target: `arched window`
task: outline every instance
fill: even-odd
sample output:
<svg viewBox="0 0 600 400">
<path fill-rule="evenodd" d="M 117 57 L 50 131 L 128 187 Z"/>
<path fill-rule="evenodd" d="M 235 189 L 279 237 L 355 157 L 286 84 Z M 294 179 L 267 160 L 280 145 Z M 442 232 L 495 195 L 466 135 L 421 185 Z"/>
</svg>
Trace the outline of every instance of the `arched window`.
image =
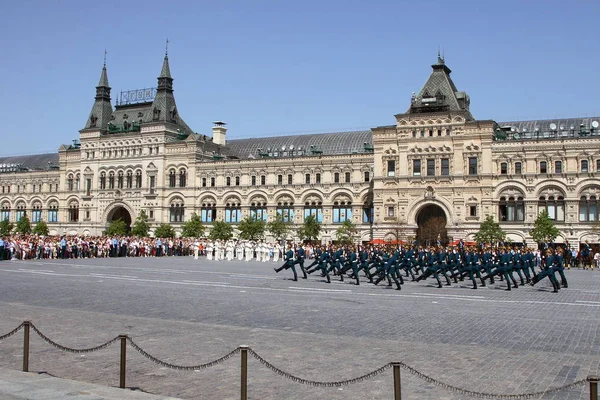
<svg viewBox="0 0 600 400">
<path fill-rule="evenodd" d="M 111 171 L 109 174 L 109 179 L 108 181 L 109 185 L 109 189 L 114 189 L 115 185 L 115 181 L 114 172 Z"/>
<path fill-rule="evenodd" d="M 142 172 L 138 170 L 137 172 L 136 170 L 136 188 L 139 189 L 142 187 Z"/>
<path fill-rule="evenodd" d="M 523 197 L 515 197 L 513 196 L 507 197 L 504 196 L 500 198 L 499 207 L 499 220 L 503 222 L 524 221 L 524 202 Z"/>
<path fill-rule="evenodd" d="M 541 161 L 539 164 L 539 172 L 543 174 L 547 173 L 547 162 L 545 161 Z"/>
<path fill-rule="evenodd" d="M 118 172 L 117 185 L 118 189 L 123 189 L 124 180 L 124 176 L 122 171 L 120 171 Z"/>
<path fill-rule="evenodd" d="M 182 187 L 186 187 L 186 171 L 185 169 L 181 169 L 179 173 L 179 186 Z"/>
<path fill-rule="evenodd" d="M 201 208 L 201 218 L 202 222 L 207 223 L 212 223 L 216 218 L 216 205 L 212 199 L 202 203 Z"/>
<path fill-rule="evenodd" d="M 77 174 L 75 178 L 75 182 L 74 183 L 75 187 L 75 191 L 79 191 L 80 189 L 80 174 Z"/>
<path fill-rule="evenodd" d="M 343 201 L 335 201 L 332 210 L 332 223 L 342 223 L 346 221 L 351 221 L 352 217 L 352 209 L 351 202 L 342 200 Z"/>
<path fill-rule="evenodd" d="M 334 183 L 339 183 L 340 181 L 340 176 L 339 172 L 335 172 L 334 175 Z"/>
<path fill-rule="evenodd" d="M 128 171 L 127 173 L 126 180 L 126 188 L 129 189 L 133 188 L 133 175 L 132 171 Z"/>
<path fill-rule="evenodd" d="M 265 222 L 267 221 L 268 214 L 267 213 L 267 205 L 266 200 L 262 198 L 259 198 L 250 203 L 250 217 L 256 220 L 261 220 Z"/>
<path fill-rule="evenodd" d="M 515 162 L 514 167 L 515 170 L 514 171 L 515 174 L 518 175 L 522 174 L 522 163 L 520 162 Z"/>
<path fill-rule="evenodd" d="M 11 213 L 10 203 L 6 202 L 2 204 L 1 209 L 1 216 L 0 216 L 2 221 L 6 221 L 6 220 L 10 221 Z"/>
<path fill-rule="evenodd" d="M 561 174 L 562 172 L 562 161 L 555 161 L 554 166 L 554 172 L 557 174 Z"/>
<path fill-rule="evenodd" d="M 310 216 L 314 216 L 318 222 L 322 223 L 323 219 L 323 213 L 322 202 L 318 201 L 307 201 L 306 203 L 305 201 L 304 212 L 304 218 L 305 220 Z"/>
<path fill-rule="evenodd" d="M 42 219 L 42 206 L 41 202 L 37 201 L 33 204 L 32 209 L 32 218 L 31 222 L 36 223 L 41 221 Z"/>
<path fill-rule="evenodd" d="M 173 201 L 170 206 L 170 222 L 182 222 L 184 218 L 184 206 L 183 201 L 182 201 L 178 199 Z"/>
<path fill-rule="evenodd" d="M 226 203 L 225 212 L 225 222 L 230 223 L 237 223 L 241 221 L 241 211 L 240 202 L 231 201 Z"/>
<path fill-rule="evenodd" d="M 68 218 L 69 222 L 78 222 L 79 220 L 79 203 L 76 201 L 74 201 L 69 204 L 68 211 Z"/>
<path fill-rule="evenodd" d="M 58 222 L 58 204 L 55 200 L 49 204 L 48 211 L 48 221 L 49 223 Z"/>
<path fill-rule="evenodd" d="M 350 172 L 346 172 L 345 175 L 345 183 L 350 183 L 351 181 L 351 174 Z"/>
<path fill-rule="evenodd" d="M 288 223 L 292 223 L 294 220 L 294 204 L 292 198 L 285 196 L 287 197 L 280 198 L 277 204 L 276 213 L 281 217 L 284 222 Z"/>
<path fill-rule="evenodd" d="M 73 174 L 69 174 L 67 180 L 67 189 L 70 193 L 71 192 L 74 190 L 74 178 Z"/>
<path fill-rule="evenodd" d="M 100 189 L 102 190 L 106 189 L 106 174 L 105 172 L 101 172 L 100 177 Z"/>
<path fill-rule="evenodd" d="M 579 208 L 579 220 L 583 222 L 593 222 L 599 220 L 599 209 L 598 200 L 596 196 L 592 195 L 588 197 L 584 196 L 580 197 Z"/>
<path fill-rule="evenodd" d="M 547 211 L 549 218 L 553 220 L 560 221 L 564 221 L 565 217 L 565 204 L 564 197 L 551 195 L 547 197 L 543 196 L 539 197 L 538 206 L 538 214 L 544 211 Z"/>
<path fill-rule="evenodd" d="M 508 172 L 508 164 L 506 162 L 502 162 L 500 165 L 500 174 L 507 174 Z"/>
<path fill-rule="evenodd" d="M 19 202 L 16 207 L 17 210 L 16 215 L 16 220 L 17 222 L 21 220 L 20 219 L 26 215 L 26 206 L 24 202 Z"/>
<path fill-rule="evenodd" d="M 172 168 L 169 172 L 169 187 L 174 188 L 176 185 L 176 171 L 173 169 Z"/>
</svg>

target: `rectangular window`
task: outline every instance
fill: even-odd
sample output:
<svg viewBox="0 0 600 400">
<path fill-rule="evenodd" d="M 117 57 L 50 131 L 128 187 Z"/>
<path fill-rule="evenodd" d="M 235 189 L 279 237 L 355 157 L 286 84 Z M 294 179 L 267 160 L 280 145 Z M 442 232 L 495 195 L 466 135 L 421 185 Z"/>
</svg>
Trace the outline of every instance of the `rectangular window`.
<svg viewBox="0 0 600 400">
<path fill-rule="evenodd" d="M 316 184 L 320 184 L 321 182 L 321 175 L 320 173 L 316 173 L 315 178 L 315 182 Z"/>
<path fill-rule="evenodd" d="M 211 177 L 210 180 L 211 187 L 215 187 L 216 183 L 216 179 L 215 177 Z"/>
<path fill-rule="evenodd" d="M 477 157 L 469 157 L 468 161 L 469 167 L 468 171 L 469 175 L 477 175 L 478 173 Z"/>
<path fill-rule="evenodd" d="M 265 175 L 261 175 L 261 185 L 266 185 L 266 177 Z"/>
<path fill-rule="evenodd" d="M 387 211 L 387 216 L 390 217 L 394 217 L 395 213 L 395 207 L 393 206 L 388 206 Z"/>
<path fill-rule="evenodd" d="M 472 217 L 476 217 L 477 215 L 477 206 L 472 205 L 470 206 L 469 207 L 469 215 Z"/>
<path fill-rule="evenodd" d="M 1 221 L 10 220 L 10 211 L 4 210 L 1 213 Z"/>
<path fill-rule="evenodd" d="M 288 174 L 287 177 L 287 182 L 289 185 L 293 184 L 293 176 L 292 174 Z"/>
<path fill-rule="evenodd" d="M 32 213 L 32 218 L 31 222 L 36 223 L 42 220 L 42 211 L 40 210 L 33 210 Z"/>
<path fill-rule="evenodd" d="M 387 175 L 388 177 L 392 177 L 395 176 L 395 161 L 393 160 L 388 160 L 387 163 Z"/>
<path fill-rule="evenodd" d="M 278 185 L 283 185 L 283 175 L 278 175 L 277 178 Z"/>
<path fill-rule="evenodd" d="M 351 181 L 351 174 L 350 172 L 346 172 L 345 175 L 345 183 L 350 183 Z"/>
<path fill-rule="evenodd" d="M 522 174 L 522 166 L 521 162 L 516 162 L 514 166 L 515 170 L 515 174 L 519 175 Z"/>
<path fill-rule="evenodd" d="M 421 161 L 420 159 L 416 159 L 414 160 L 413 161 L 413 176 L 420 176 L 421 174 Z"/>
<path fill-rule="evenodd" d="M 596 162 L 596 171 L 599 172 L 600 172 L 600 160 L 599 158 Z"/>
<path fill-rule="evenodd" d="M 310 184 L 310 174 L 305 174 L 305 182 L 306 184 Z"/>
<path fill-rule="evenodd" d="M 50 209 L 48 212 L 48 222 L 58 222 L 58 211 L 55 209 Z"/>
<path fill-rule="evenodd" d="M 333 208 L 333 215 L 332 222 L 335 223 L 343 223 L 343 222 L 351 220 L 352 216 L 352 208 L 348 206 L 339 206 Z"/>
<path fill-rule="evenodd" d="M 337 172 L 335 172 L 334 175 L 334 183 L 339 183 L 340 181 L 340 174 Z"/>
<path fill-rule="evenodd" d="M 230 223 L 236 223 L 240 221 L 241 219 L 241 209 L 237 208 L 226 208 L 225 213 L 225 222 Z"/>
<path fill-rule="evenodd" d="M 261 220 L 265 222 L 267 222 L 268 217 L 267 208 L 265 207 L 251 207 L 250 212 L 250 217 L 256 220 Z"/>
<path fill-rule="evenodd" d="M 500 174 L 507 174 L 508 172 L 508 164 L 506 162 L 502 162 L 500 165 Z"/>
<path fill-rule="evenodd" d="M 365 171 L 364 174 L 364 182 L 366 183 L 370 182 L 370 173 L 369 171 Z"/>
<path fill-rule="evenodd" d="M 251 184 L 252 186 L 256 186 L 256 176 L 253 175 L 251 178 Z"/>
<path fill-rule="evenodd" d="M 154 219 L 154 210 L 149 210 L 149 219 Z"/>
<path fill-rule="evenodd" d="M 588 161 L 586 160 L 581 160 L 581 172 L 588 172 Z"/>
<path fill-rule="evenodd" d="M 202 179 L 202 187 L 206 187 L 207 185 L 207 179 L 208 178 L 204 177 Z"/>
<path fill-rule="evenodd" d="M 231 177 L 226 177 L 226 186 L 231 186 Z"/>
<path fill-rule="evenodd" d="M 547 162 L 545 161 L 541 161 L 539 165 L 540 169 L 540 173 L 544 174 L 547 173 Z"/>
<path fill-rule="evenodd" d="M 216 209 L 214 208 L 209 207 L 205 207 L 201 209 L 201 218 L 202 222 L 206 223 L 210 223 L 214 221 L 216 217 Z"/>
<path fill-rule="evenodd" d="M 240 178 L 241 177 L 237 176 L 235 178 L 235 185 L 238 186 L 240 185 Z"/>
<path fill-rule="evenodd" d="M 372 207 L 363 207 L 363 223 L 373 223 L 374 221 L 374 208 Z"/>
<path fill-rule="evenodd" d="M 427 159 L 427 176 L 434 176 L 435 174 L 435 160 L 433 159 Z"/>
<path fill-rule="evenodd" d="M 319 207 L 316 206 L 312 207 L 305 207 L 304 210 L 304 219 L 305 219 L 312 215 L 312 216 L 316 217 L 317 222 L 322 223 L 323 219 L 323 212 L 322 207 Z"/>
<path fill-rule="evenodd" d="M 16 220 L 18 223 L 25 214 L 25 211 L 19 210 L 16 213 Z"/>
<path fill-rule="evenodd" d="M 445 158 L 441 159 L 441 175 L 446 176 L 450 175 L 449 174 L 449 160 L 448 158 Z"/>
</svg>

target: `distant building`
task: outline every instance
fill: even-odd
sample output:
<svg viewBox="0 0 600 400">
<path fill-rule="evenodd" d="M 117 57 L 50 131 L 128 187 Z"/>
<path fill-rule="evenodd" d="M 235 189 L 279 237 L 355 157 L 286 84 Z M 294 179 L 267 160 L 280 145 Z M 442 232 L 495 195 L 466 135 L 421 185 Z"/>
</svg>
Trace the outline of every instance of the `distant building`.
<svg viewBox="0 0 600 400">
<path fill-rule="evenodd" d="M 210 136 L 195 133 L 180 116 L 175 101 L 168 57 L 165 56 L 157 87 L 121 93 L 114 108 L 105 65 L 102 70 L 92 109 L 76 142 L 61 146 L 56 154 L 0 158 L 0 198 L 1 218 L 17 221 L 26 213 L 34 223 L 42 219 L 48 223 L 52 234 L 100 234 L 112 220 L 121 218 L 130 225 L 144 209 L 154 227 L 160 222 L 172 223 L 178 232 L 194 212 L 208 225 L 216 219 L 236 224 L 248 215 L 270 221 L 278 213 L 298 226 L 311 214 L 323 223 L 322 242 L 336 241 L 336 229 L 347 219 L 359 227 L 359 240 L 444 240 L 470 239 L 486 215 L 493 215 L 514 242 L 532 242 L 529 231 L 540 210 L 547 210 L 562 233 L 557 242 L 599 242 L 595 229 L 599 216 L 600 180 L 600 117 L 533 121 L 497 122 L 490 120 L 475 120 L 469 111 L 470 97 L 455 87 L 448 68 L 440 56 L 421 92 L 412 94 L 408 110 L 395 116 L 396 123 L 364 131 L 227 140 L 225 122 L 216 121 Z"/>
</svg>

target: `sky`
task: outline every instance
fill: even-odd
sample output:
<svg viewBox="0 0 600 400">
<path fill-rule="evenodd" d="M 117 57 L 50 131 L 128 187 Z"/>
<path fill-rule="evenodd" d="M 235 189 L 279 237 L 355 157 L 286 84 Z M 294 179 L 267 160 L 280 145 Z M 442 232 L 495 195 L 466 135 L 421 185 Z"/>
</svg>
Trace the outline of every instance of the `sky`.
<svg viewBox="0 0 600 400">
<path fill-rule="evenodd" d="M 594 0 L 455 0 L 451 1 L 357 0 L 237 0 L 136 1 L 20 0 L 0 4 L 1 83 L 0 110 L 0 156 L 56 152 L 59 146 L 76 140 L 91 111 L 106 49 L 108 75 L 114 103 L 120 91 L 156 86 L 165 51 L 166 40 L 179 115 L 198 133 L 211 135 L 212 121 L 227 121 L 229 139 L 357 130 L 396 123 L 393 115 L 407 111 L 412 92 L 418 92 L 427 79 L 441 49 L 458 90 L 466 91 L 471 99 L 471 112 L 475 118 L 502 121 L 600 116 L 600 22 L 600 1 Z"/>
</svg>

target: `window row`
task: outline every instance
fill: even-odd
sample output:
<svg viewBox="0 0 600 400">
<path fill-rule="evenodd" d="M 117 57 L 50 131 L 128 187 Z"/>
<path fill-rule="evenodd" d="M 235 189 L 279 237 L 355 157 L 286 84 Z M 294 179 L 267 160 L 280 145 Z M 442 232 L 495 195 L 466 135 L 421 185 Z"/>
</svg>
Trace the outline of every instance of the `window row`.
<svg viewBox="0 0 600 400">
<path fill-rule="evenodd" d="M 559 174 L 566 172 L 564 169 L 563 162 L 559 160 L 552 162 L 544 161 L 540 161 L 538 165 L 539 173 L 544 174 L 554 173 Z M 579 164 L 579 168 L 578 172 L 584 173 L 591 172 L 591 168 L 589 160 L 580 160 Z M 523 173 L 522 166 L 522 162 L 515 162 L 513 166 L 513 174 L 519 175 Z M 502 162 L 500 165 L 500 174 L 504 175 L 509 173 L 509 164 L 506 162 Z M 596 162 L 596 167 L 595 171 L 600 171 L 600 158 Z"/>
</svg>

